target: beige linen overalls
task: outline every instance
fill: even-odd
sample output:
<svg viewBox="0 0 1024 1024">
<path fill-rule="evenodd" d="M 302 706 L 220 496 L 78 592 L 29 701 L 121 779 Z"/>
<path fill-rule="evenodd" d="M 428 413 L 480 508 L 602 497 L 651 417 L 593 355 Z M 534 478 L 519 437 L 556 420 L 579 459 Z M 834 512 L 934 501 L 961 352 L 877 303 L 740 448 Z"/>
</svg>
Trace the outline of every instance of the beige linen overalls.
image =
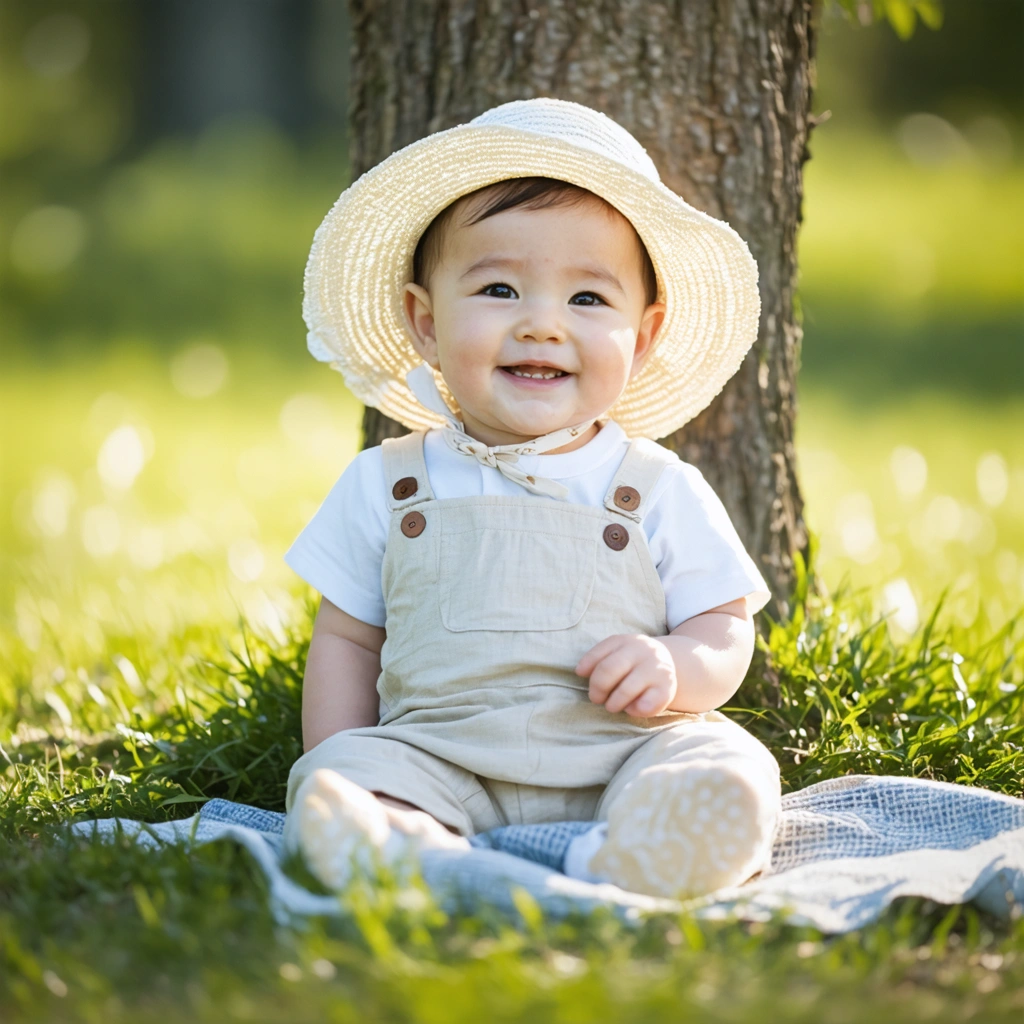
<svg viewBox="0 0 1024 1024">
<path fill-rule="evenodd" d="M 583 653 L 614 634 L 666 635 L 665 595 L 641 527 L 648 496 L 672 455 L 651 441 L 632 440 L 600 509 L 530 494 L 434 499 L 423 458 L 423 431 L 382 442 L 391 517 L 382 571 L 387 637 L 381 652 L 380 725 L 336 733 L 302 756 L 290 771 L 287 805 L 291 809 L 298 786 L 317 768 L 331 768 L 368 790 L 410 802 L 465 836 L 501 825 L 568 820 L 600 820 L 641 771 L 661 765 L 728 761 L 755 777 L 769 817 L 777 812 L 780 773 L 773 757 L 758 740 L 716 711 L 703 714 L 667 713 L 647 720 L 611 713 L 588 699 L 588 681 L 573 672 Z"/>
</svg>

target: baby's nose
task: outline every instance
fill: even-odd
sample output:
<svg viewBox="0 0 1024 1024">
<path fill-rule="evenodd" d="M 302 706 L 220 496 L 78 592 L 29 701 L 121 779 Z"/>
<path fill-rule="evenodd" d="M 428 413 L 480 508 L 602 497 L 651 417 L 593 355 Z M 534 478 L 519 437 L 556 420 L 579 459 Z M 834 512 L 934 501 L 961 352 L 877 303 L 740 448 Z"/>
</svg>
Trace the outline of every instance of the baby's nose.
<svg viewBox="0 0 1024 1024">
<path fill-rule="evenodd" d="M 536 309 L 532 314 L 525 316 L 516 328 L 515 336 L 519 341 L 548 342 L 560 342 L 565 340 L 566 334 L 560 319 L 553 310 Z"/>
<path fill-rule="evenodd" d="M 516 333 L 517 340 L 525 342 L 560 342 L 564 340 L 564 336 L 561 332 L 547 331 L 540 329 L 528 329 Z"/>
</svg>

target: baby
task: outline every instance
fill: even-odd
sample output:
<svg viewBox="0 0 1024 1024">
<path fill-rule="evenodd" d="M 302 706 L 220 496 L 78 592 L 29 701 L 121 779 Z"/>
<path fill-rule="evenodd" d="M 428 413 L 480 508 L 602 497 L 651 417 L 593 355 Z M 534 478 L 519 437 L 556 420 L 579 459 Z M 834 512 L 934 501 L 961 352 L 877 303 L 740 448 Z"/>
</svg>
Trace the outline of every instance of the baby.
<svg viewBox="0 0 1024 1024">
<path fill-rule="evenodd" d="M 742 881 L 766 865 L 780 800 L 779 768 L 763 744 L 715 710 L 734 694 L 749 667 L 754 641 L 753 615 L 771 596 L 716 495 L 697 469 L 650 440 L 671 433 L 707 405 L 732 374 L 757 334 L 757 271 L 743 241 L 726 225 L 695 210 L 666 188 L 637 140 L 604 115 L 570 102 L 540 99 L 506 104 L 394 154 L 346 190 L 317 232 L 307 269 L 305 310 L 311 352 L 341 369 L 353 393 L 414 430 L 357 455 L 285 558 L 323 596 L 308 653 L 302 708 L 305 753 L 290 770 L 286 842 L 327 886 L 341 887 L 368 850 L 390 861 L 422 848 L 466 848 L 468 836 L 500 825 L 571 820 L 600 822 L 575 873 L 653 895 L 698 895 Z"/>
</svg>

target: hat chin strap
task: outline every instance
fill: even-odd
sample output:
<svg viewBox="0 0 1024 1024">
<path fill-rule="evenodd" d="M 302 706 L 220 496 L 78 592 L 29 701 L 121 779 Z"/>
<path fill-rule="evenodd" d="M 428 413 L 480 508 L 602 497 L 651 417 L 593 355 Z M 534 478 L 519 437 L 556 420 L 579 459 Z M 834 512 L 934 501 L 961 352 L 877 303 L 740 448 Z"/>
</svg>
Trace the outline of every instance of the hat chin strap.
<svg viewBox="0 0 1024 1024">
<path fill-rule="evenodd" d="M 475 458 L 482 464 L 495 468 L 504 476 L 533 493 L 563 500 L 568 499 L 568 487 L 548 478 L 526 473 L 516 466 L 520 455 L 538 455 L 566 445 L 586 431 L 597 420 L 593 419 L 549 433 L 519 444 L 511 445 L 488 446 L 468 435 L 462 422 L 457 419 L 444 400 L 437 386 L 433 371 L 427 363 L 421 363 L 406 374 L 405 380 L 419 402 L 426 408 L 444 417 L 448 424 L 441 430 L 446 444 L 453 450 Z"/>
</svg>

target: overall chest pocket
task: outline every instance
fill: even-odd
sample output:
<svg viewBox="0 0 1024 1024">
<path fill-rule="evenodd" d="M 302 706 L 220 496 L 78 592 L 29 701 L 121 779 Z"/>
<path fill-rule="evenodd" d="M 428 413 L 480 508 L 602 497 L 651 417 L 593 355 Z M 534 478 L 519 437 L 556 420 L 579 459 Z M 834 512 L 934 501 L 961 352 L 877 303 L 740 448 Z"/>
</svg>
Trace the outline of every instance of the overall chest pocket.
<svg viewBox="0 0 1024 1024">
<path fill-rule="evenodd" d="M 544 504 L 537 506 L 469 506 L 442 517 L 439 556 L 439 601 L 442 624 L 448 631 L 549 631 L 569 629 L 579 623 L 590 604 L 596 580 L 601 521 Z"/>
</svg>

